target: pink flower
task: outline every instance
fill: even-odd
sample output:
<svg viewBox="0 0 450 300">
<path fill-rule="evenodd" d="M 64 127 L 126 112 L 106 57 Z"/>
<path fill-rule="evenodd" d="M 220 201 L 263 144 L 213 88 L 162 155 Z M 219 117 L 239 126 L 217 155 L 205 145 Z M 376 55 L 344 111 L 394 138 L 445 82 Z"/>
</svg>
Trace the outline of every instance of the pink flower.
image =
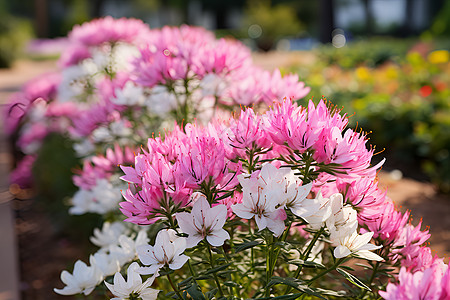
<svg viewBox="0 0 450 300">
<path fill-rule="evenodd" d="M 132 44 L 143 39 L 151 33 L 149 27 L 140 20 L 123 18 L 117 19 L 108 16 L 103 18 L 94 20 L 80 25 L 75 25 L 71 32 L 69 34 L 69 41 L 87 46 L 98 46 L 104 43 L 110 43 L 123 42 Z"/>
<path fill-rule="evenodd" d="M 168 203 L 163 200 L 163 191 L 159 188 L 151 185 L 145 182 L 144 181 L 139 192 L 133 193 L 130 187 L 128 188 L 126 192 L 122 194 L 126 201 L 119 203 L 121 212 L 128 217 L 125 221 L 141 225 L 145 225 L 152 224 L 163 217 L 167 207 Z"/>
<path fill-rule="evenodd" d="M 285 100 L 279 104 L 274 104 L 272 108 L 266 113 L 267 124 L 266 129 L 275 144 L 283 145 L 286 143 L 290 148 L 303 152 L 317 143 L 321 135 L 323 128 L 323 122 L 318 122 L 318 124 L 310 124 L 308 117 L 309 113 L 301 107 L 289 100 Z"/>
<path fill-rule="evenodd" d="M 302 98 L 306 96 L 310 92 L 310 88 L 305 86 L 304 82 L 298 81 L 298 74 L 292 74 L 282 77 L 279 69 L 276 69 L 270 77 L 268 81 L 265 85 L 265 89 L 263 93 L 264 97 L 263 99 L 266 104 L 271 105 L 274 101 L 278 102 L 285 98 L 293 100 L 297 100 Z"/>
<path fill-rule="evenodd" d="M 90 58 L 91 58 L 92 55 L 90 51 L 83 45 L 73 45 L 72 47 L 68 47 L 61 55 L 58 62 L 59 66 L 63 67 L 63 68 L 78 64 L 79 63 L 85 59 Z"/>
<path fill-rule="evenodd" d="M 21 189 L 30 188 L 32 185 L 32 166 L 36 160 L 36 156 L 34 155 L 28 155 L 23 158 L 23 159 L 19 161 L 16 167 L 9 175 L 11 184 L 17 184 Z"/>
<path fill-rule="evenodd" d="M 82 189 L 88 190 L 95 186 L 98 179 L 109 178 L 113 174 L 119 165 L 124 164 L 131 164 L 134 160 L 134 149 L 127 147 L 122 148 L 116 143 L 113 148 L 108 148 L 106 151 L 106 156 L 102 155 L 98 155 L 83 161 L 83 166 L 82 170 L 77 170 L 73 171 L 78 175 L 74 175 L 72 178 L 75 185 Z"/>
<path fill-rule="evenodd" d="M 389 283 L 386 288 L 386 291 L 380 291 L 379 293 L 385 300 L 413 300 L 417 299 L 438 300 L 448 299 L 449 275 L 449 270 L 447 266 L 442 264 L 443 265 L 435 265 L 423 271 L 420 271 L 413 273 L 408 272 L 403 266 L 401 269 L 398 278 L 398 284 L 393 283 Z"/>
<path fill-rule="evenodd" d="M 265 130 L 264 132 L 263 122 L 259 115 L 256 115 L 252 108 L 248 108 L 241 111 L 239 118 L 235 120 L 231 120 L 230 125 L 229 131 L 227 133 L 228 142 L 231 147 L 236 154 L 243 156 L 245 152 L 244 150 L 246 149 L 270 147 L 271 144 L 267 137 Z"/>
</svg>

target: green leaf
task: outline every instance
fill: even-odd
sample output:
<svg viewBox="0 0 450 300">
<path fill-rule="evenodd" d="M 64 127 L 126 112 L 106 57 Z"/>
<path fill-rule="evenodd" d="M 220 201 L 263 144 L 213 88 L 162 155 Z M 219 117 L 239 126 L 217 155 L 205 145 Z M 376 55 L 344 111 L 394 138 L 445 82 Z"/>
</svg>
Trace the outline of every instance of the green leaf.
<svg viewBox="0 0 450 300">
<path fill-rule="evenodd" d="M 360 267 L 364 267 L 363 268 L 372 270 L 373 268 L 372 266 L 364 264 L 358 263 L 356 263 L 354 264 Z"/>
<path fill-rule="evenodd" d="M 226 263 L 228 264 L 218 266 L 214 268 L 207 270 L 205 274 L 206 275 L 218 272 L 225 269 L 232 264 L 230 263 Z"/>
<path fill-rule="evenodd" d="M 190 283 L 194 278 L 191 276 L 186 279 L 178 283 L 178 286 L 184 286 Z"/>
<path fill-rule="evenodd" d="M 212 290 L 205 293 L 205 295 L 208 300 L 212 299 L 217 292 L 218 290 L 218 288 L 216 288 L 212 289 Z"/>
<path fill-rule="evenodd" d="M 308 268 L 317 268 L 324 269 L 326 268 L 323 264 L 312 261 L 306 261 L 299 259 L 294 259 L 296 260 L 292 260 L 288 261 L 288 264 L 293 264 L 299 266 L 301 265 L 304 266 Z"/>
<path fill-rule="evenodd" d="M 262 243 L 262 241 L 260 241 L 254 240 L 256 241 L 251 241 L 242 243 L 240 244 L 236 244 L 235 249 L 235 253 L 237 253 L 247 249 L 252 248 Z"/>
<path fill-rule="evenodd" d="M 192 299 L 197 300 L 206 300 L 205 297 L 201 291 L 197 283 L 194 283 L 192 286 L 187 289 L 187 291 L 192 298 Z"/>
<path fill-rule="evenodd" d="M 223 285 L 230 287 L 237 287 L 241 288 L 242 286 L 237 283 L 233 281 L 226 281 L 222 283 L 224 284 Z"/>
<path fill-rule="evenodd" d="M 355 285 L 363 289 L 365 289 L 369 291 L 371 291 L 371 289 L 359 279 L 355 276 L 351 274 L 340 268 L 335 269 L 342 275 L 350 282 Z"/>
<path fill-rule="evenodd" d="M 214 277 L 209 275 L 202 275 L 197 277 L 196 276 L 195 280 L 207 280 L 214 279 Z"/>
<path fill-rule="evenodd" d="M 345 297 L 347 294 L 347 292 L 342 290 L 343 291 L 337 291 L 324 289 L 320 288 L 316 288 L 315 290 L 322 295 L 332 296 L 339 297 Z"/>
<path fill-rule="evenodd" d="M 354 271 L 354 269 L 348 266 L 342 265 L 341 264 L 340 268 L 350 271 Z"/>
<path fill-rule="evenodd" d="M 274 297 L 271 297 L 257 298 L 254 300 L 266 300 L 273 299 L 286 300 L 297 299 L 305 293 L 297 293 L 295 294 L 291 294 Z"/>
<path fill-rule="evenodd" d="M 326 299 L 316 292 L 311 288 L 303 281 L 299 279 L 293 278 L 288 277 L 286 278 L 275 276 L 273 276 L 270 281 L 265 288 L 269 288 L 274 285 L 279 284 L 283 284 L 289 286 L 298 290 L 304 293 L 315 296 L 322 299 Z"/>
</svg>

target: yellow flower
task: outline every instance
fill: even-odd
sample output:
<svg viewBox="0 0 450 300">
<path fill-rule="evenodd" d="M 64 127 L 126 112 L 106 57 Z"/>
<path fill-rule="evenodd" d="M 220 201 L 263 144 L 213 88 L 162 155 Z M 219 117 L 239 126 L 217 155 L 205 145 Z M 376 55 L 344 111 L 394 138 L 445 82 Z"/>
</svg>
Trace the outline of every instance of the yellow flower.
<svg viewBox="0 0 450 300">
<path fill-rule="evenodd" d="M 358 78 L 359 79 L 363 81 L 369 81 L 371 77 L 371 75 L 368 69 L 369 68 L 363 67 L 358 67 L 356 70 L 356 75 Z"/>
<path fill-rule="evenodd" d="M 449 52 L 446 50 L 438 50 L 431 52 L 428 56 L 428 60 L 430 63 L 437 64 L 445 63 L 449 61 L 449 56 L 450 58 Z"/>
</svg>

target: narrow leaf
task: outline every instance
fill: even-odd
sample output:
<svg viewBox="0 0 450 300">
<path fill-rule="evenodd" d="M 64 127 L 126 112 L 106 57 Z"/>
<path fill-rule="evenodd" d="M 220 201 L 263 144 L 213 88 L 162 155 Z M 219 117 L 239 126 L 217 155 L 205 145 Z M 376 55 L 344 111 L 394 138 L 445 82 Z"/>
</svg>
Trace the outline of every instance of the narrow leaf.
<svg viewBox="0 0 450 300">
<path fill-rule="evenodd" d="M 262 241 L 258 241 L 254 240 L 256 241 L 243 242 L 245 243 L 237 244 L 235 247 L 235 253 L 237 253 L 247 249 L 252 248 L 262 243 Z"/>
<path fill-rule="evenodd" d="M 226 269 L 227 267 L 231 265 L 231 263 L 226 263 L 228 264 L 218 266 L 214 268 L 207 270 L 205 274 L 206 275 L 218 272 L 219 271 Z"/>
<path fill-rule="evenodd" d="M 371 291 L 371 289 L 359 279 L 355 276 L 340 268 L 335 269 L 342 275 L 350 282 L 355 285 L 363 289 L 365 289 L 369 291 Z"/>
<path fill-rule="evenodd" d="M 192 299 L 197 300 L 206 300 L 203 294 L 196 283 L 195 282 L 192 286 L 187 289 L 187 291 L 192 298 Z"/>
</svg>

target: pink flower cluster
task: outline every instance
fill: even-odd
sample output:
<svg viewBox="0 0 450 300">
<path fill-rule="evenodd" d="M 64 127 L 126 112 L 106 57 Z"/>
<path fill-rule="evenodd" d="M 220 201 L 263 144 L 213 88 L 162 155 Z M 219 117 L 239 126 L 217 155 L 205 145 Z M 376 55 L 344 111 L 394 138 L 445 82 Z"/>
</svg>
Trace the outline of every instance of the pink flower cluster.
<svg viewBox="0 0 450 300">
<path fill-rule="evenodd" d="M 388 283 L 386 291 L 380 291 L 380 295 L 385 299 L 390 300 L 409 300 L 416 299 L 441 300 L 450 299 L 450 268 L 442 263 L 433 265 L 422 271 L 413 272 L 409 272 L 403 267 L 400 271 L 398 278 L 399 284 Z"/>
<path fill-rule="evenodd" d="M 224 114 L 241 105 L 269 104 L 285 97 L 298 99 L 304 97 L 311 90 L 300 82 L 297 75 L 282 76 L 278 70 L 271 73 L 253 66 L 250 50 L 238 41 L 227 39 L 216 39 L 212 33 L 202 28 L 187 26 L 150 29 L 142 20 L 106 17 L 75 26 L 68 35 L 66 47 L 59 60 L 60 71 L 38 77 L 26 84 L 22 91 L 12 96 L 4 112 L 5 128 L 9 135 L 17 137 L 16 146 L 27 155 L 36 153 L 47 135 L 53 131 L 63 134 L 75 142 L 74 148 L 78 156 L 85 157 L 104 151 L 115 143 L 126 145 L 145 143 L 148 132 L 155 132 L 171 126 L 174 121 L 181 122 L 197 121 L 206 124 L 213 115 Z"/>
<path fill-rule="evenodd" d="M 81 189 L 88 190 L 95 186 L 97 179 L 108 179 L 113 174 L 114 174 L 119 165 L 132 163 L 134 160 L 136 149 L 132 149 L 128 147 L 121 148 L 119 145 L 115 144 L 113 148 L 108 148 L 106 151 L 106 155 L 98 155 L 85 160 L 84 160 L 82 169 L 73 171 L 78 175 L 73 175 L 73 183 Z"/>
</svg>

